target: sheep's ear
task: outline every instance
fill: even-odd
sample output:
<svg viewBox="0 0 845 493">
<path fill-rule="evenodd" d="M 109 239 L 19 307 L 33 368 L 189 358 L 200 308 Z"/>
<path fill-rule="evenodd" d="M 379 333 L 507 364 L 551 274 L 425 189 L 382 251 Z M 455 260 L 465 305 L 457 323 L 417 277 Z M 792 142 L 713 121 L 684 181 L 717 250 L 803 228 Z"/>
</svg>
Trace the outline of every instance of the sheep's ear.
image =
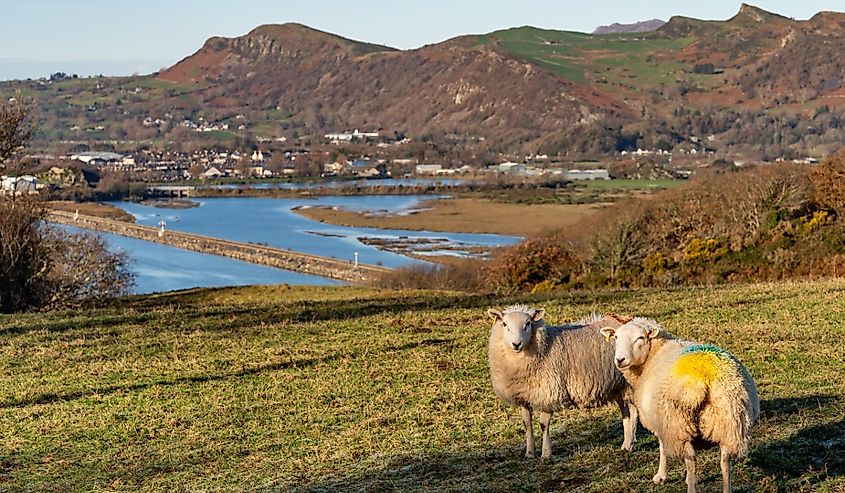
<svg viewBox="0 0 845 493">
<path fill-rule="evenodd" d="M 615 336 L 616 329 L 612 327 L 605 327 L 601 329 L 600 328 L 600 333 L 604 336 L 605 340 L 605 341 L 609 342 L 611 338 Z"/>
<path fill-rule="evenodd" d="M 651 340 L 657 338 L 660 334 L 660 328 L 656 327 L 651 327 L 646 330 L 646 335 L 649 340 Z"/>
<path fill-rule="evenodd" d="M 489 316 L 495 321 L 501 321 L 503 317 L 502 312 L 497 309 L 489 309 L 487 312 L 488 316 Z"/>
<path fill-rule="evenodd" d="M 541 321 L 544 317 L 545 313 L 545 309 L 538 309 L 533 311 L 532 320 L 536 322 Z"/>
</svg>

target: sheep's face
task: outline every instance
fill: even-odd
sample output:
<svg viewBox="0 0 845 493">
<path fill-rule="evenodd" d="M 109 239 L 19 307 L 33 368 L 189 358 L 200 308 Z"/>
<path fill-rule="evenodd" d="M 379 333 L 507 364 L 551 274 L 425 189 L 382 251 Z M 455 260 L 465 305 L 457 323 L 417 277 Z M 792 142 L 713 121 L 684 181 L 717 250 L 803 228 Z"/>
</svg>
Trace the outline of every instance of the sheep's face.
<svg viewBox="0 0 845 493">
<path fill-rule="evenodd" d="M 660 331 L 659 327 L 647 326 L 642 325 L 635 320 L 617 328 L 607 327 L 600 329 L 607 340 L 615 339 L 615 349 L 614 362 L 620 370 L 643 365 L 647 360 L 653 339 L 659 335 Z"/>
<path fill-rule="evenodd" d="M 521 352 L 530 344 L 537 326 L 541 325 L 544 314 L 544 310 L 532 310 L 528 312 L 516 311 L 503 313 L 495 309 L 490 309 L 487 314 L 494 320 L 493 330 L 502 330 L 502 340 L 507 348 L 517 353 Z"/>
</svg>

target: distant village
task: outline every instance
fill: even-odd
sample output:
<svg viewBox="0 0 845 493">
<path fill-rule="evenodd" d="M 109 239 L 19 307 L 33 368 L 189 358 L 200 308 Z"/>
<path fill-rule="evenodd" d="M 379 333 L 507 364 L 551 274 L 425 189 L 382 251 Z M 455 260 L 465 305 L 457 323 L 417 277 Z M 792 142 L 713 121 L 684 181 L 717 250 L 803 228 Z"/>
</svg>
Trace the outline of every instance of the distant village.
<svg viewBox="0 0 845 493">
<path fill-rule="evenodd" d="M 207 149 L 190 152 L 144 150 L 128 153 L 104 151 L 88 151 L 61 155 L 39 154 L 28 157 L 42 172 L 31 175 L 2 178 L 0 193 L 31 193 L 47 183 L 61 186 L 81 180 L 79 174 L 83 171 L 122 177 L 131 182 L 160 183 L 198 180 L 323 178 L 344 177 L 355 179 L 404 178 L 446 178 L 464 176 L 542 177 L 566 181 L 589 180 L 609 180 L 616 177 L 607 162 L 560 162 L 545 154 L 537 154 L 516 159 L 512 156 L 504 156 L 495 162 L 434 162 L 416 157 L 396 157 L 396 150 L 413 141 L 403 135 L 386 136 L 378 131 L 355 131 L 327 133 L 318 145 L 299 148 L 287 145 L 284 138 L 262 143 L 249 151 Z M 655 167 L 673 162 L 673 153 L 665 150 L 621 151 L 611 162 L 617 170 L 626 167 L 641 167 L 643 163 Z M 674 150 L 674 155 L 685 160 L 690 166 L 667 166 L 663 176 L 642 176 L 650 178 L 688 178 L 693 168 L 708 164 L 714 159 L 713 152 L 691 148 Z M 224 129 L 215 124 L 187 122 L 183 124 L 200 133 Z M 795 162 L 814 164 L 814 159 L 806 158 Z M 358 152 L 351 152 L 343 146 L 353 145 Z M 742 166 L 744 161 L 735 161 L 731 165 Z"/>
</svg>

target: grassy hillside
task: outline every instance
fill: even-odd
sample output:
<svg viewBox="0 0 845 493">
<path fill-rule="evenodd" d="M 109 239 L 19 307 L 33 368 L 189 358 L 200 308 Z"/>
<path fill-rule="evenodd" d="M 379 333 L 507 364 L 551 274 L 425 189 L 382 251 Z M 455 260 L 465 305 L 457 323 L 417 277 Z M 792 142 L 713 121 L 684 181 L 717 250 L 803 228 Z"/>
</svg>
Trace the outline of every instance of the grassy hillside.
<svg viewBox="0 0 845 493">
<path fill-rule="evenodd" d="M 613 34 L 597 36 L 576 32 L 547 30 L 526 26 L 491 33 L 478 37 L 477 43 L 487 45 L 494 44 L 504 51 L 515 55 L 574 82 L 582 84 L 589 83 L 585 73 L 591 73 L 593 79 L 627 80 L 632 74 L 648 82 L 670 82 L 683 74 L 682 66 L 663 59 L 692 43 L 692 38 L 670 39 L 649 38 L 639 34 Z"/>
<path fill-rule="evenodd" d="M 657 466 L 657 443 L 644 431 L 633 454 L 620 453 L 621 425 L 613 409 L 561 413 L 552 426 L 557 457 L 549 461 L 521 459 L 522 433 L 517 414 L 497 401 L 488 384 L 486 356 L 487 321 L 483 310 L 515 300 L 437 293 L 376 292 L 344 288 L 272 287 L 197 291 L 136 298 L 98 309 L 0 317 L 0 491 L 679 491 L 683 488 L 681 464 L 671 463 L 668 485 L 656 489 L 649 481 Z M 528 299 L 547 309 L 549 322 L 560 322 L 601 310 L 641 314 L 661 319 L 675 333 L 722 345 L 740 357 L 749 367 L 760 387 L 764 415 L 756 429 L 750 458 L 735 467 L 735 491 L 843 491 L 845 483 L 845 362 L 843 280 L 733 287 L 560 294 Z M 721 491 L 717 453 L 711 450 L 700 457 L 702 491 Z"/>
</svg>

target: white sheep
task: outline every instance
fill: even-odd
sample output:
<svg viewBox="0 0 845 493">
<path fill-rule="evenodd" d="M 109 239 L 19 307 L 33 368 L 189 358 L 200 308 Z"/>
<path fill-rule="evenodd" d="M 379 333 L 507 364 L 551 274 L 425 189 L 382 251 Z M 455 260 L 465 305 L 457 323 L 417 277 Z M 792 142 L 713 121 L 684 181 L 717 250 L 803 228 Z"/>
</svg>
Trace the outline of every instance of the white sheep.
<svg viewBox="0 0 845 493">
<path fill-rule="evenodd" d="M 657 321 L 641 318 L 636 318 L 622 326 L 602 328 L 601 332 L 607 338 L 615 337 L 615 363 L 633 388 L 635 405 L 638 409 L 641 422 L 656 435 L 659 441 L 660 457 L 658 472 L 653 478 L 654 483 L 663 483 L 667 477 L 666 466 L 667 456 L 683 458 L 686 466 L 686 480 L 688 492 L 695 492 L 697 487 L 695 451 L 719 445 L 721 453 L 721 467 L 724 493 L 730 493 L 730 460 L 747 455 L 750 439 L 750 431 L 760 412 L 759 398 L 754 381 L 748 371 L 736 357 L 721 348 L 673 338 Z"/>
<path fill-rule="evenodd" d="M 511 305 L 503 311 L 492 309 L 487 312 L 494 320 L 489 339 L 488 352 L 491 380 L 494 391 L 504 402 L 520 408 L 525 428 L 526 446 L 526 457 L 534 457 L 535 447 L 532 423 L 532 412 L 539 411 L 542 436 L 542 458 L 551 458 L 550 422 L 554 412 L 568 407 L 587 408 L 602 406 L 614 402 L 618 404 L 622 415 L 624 436 L 622 449 L 630 451 L 634 443 L 637 418 L 636 409 L 629 405 L 631 389 L 613 363 L 613 349 L 601 339 L 600 328 L 607 326 L 618 326 L 630 319 L 622 319 L 615 316 L 593 316 L 570 325 L 548 328 L 543 321 L 545 311 L 532 309 L 524 305 Z"/>
</svg>

